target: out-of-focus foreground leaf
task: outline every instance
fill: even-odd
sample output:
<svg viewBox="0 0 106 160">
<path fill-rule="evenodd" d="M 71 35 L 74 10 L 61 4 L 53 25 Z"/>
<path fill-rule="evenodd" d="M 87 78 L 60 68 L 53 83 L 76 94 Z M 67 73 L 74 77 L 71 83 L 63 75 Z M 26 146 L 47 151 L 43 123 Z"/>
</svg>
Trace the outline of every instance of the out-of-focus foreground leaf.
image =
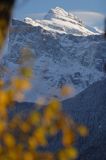
<svg viewBox="0 0 106 160">
<path fill-rule="evenodd" d="M 9 24 L 11 17 L 12 11 L 15 1 L 16 0 L 0 0 L 0 52 L 2 48 L 7 34 Z"/>
<path fill-rule="evenodd" d="M 106 39 L 106 18 L 105 16 L 104 25 L 104 35 Z"/>
</svg>

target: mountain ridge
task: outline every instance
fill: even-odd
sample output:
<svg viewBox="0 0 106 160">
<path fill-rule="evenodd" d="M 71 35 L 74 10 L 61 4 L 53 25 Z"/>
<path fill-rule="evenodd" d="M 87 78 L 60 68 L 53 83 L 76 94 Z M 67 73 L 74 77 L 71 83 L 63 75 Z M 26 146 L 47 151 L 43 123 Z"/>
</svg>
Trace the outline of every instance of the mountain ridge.
<svg viewBox="0 0 106 160">
<path fill-rule="evenodd" d="M 106 142 L 106 125 L 105 127 L 106 121 L 106 108 L 105 110 L 106 102 L 106 79 L 104 79 L 104 80 L 96 82 L 90 86 L 78 95 L 70 99 L 63 101 L 63 109 L 64 113 L 65 113 L 72 117 L 76 122 L 84 124 L 89 128 L 89 137 L 84 140 L 79 140 L 78 148 L 79 148 L 80 153 L 79 160 L 83 160 L 82 159 L 86 160 L 90 159 L 91 160 L 99 160 L 99 159 L 103 160 L 106 158 L 106 154 L 105 150 L 106 146 L 105 140 Z"/>
<path fill-rule="evenodd" d="M 83 22 L 77 17 L 70 12 L 65 11 L 63 8 L 57 7 L 53 9 L 50 9 L 48 13 L 46 14 L 42 20 L 34 20 L 30 18 L 28 18 L 28 17 L 24 19 L 24 23 L 25 22 L 34 26 L 40 26 L 46 30 L 54 32 L 61 33 L 61 34 L 63 33 L 68 34 L 70 33 L 74 35 L 83 35 L 85 36 L 95 34 L 99 34 L 99 32 L 95 29 L 91 27 L 89 27 L 83 24 Z"/>
<path fill-rule="evenodd" d="M 24 49 L 25 50 L 30 53 L 33 61 L 33 67 L 32 67 L 33 73 L 33 78 L 32 83 L 33 87 L 26 95 L 26 100 L 31 102 L 35 102 L 39 97 L 43 97 L 48 100 L 52 97 L 56 97 L 62 100 L 64 98 L 60 94 L 62 86 L 67 85 L 72 87 L 75 91 L 71 96 L 73 96 L 79 93 L 86 88 L 96 81 L 103 79 L 105 75 L 103 68 L 106 62 L 106 42 L 105 38 L 101 35 L 90 35 L 86 36 L 82 35 L 74 35 L 71 33 L 63 33 L 53 32 L 50 30 L 46 30 L 40 26 L 34 26 L 21 21 L 16 20 L 12 20 L 11 29 L 9 33 L 8 52 L 3 58 L 1 64 L 5 66 L 10 70 L 10 74 L 6 73 L 3 73 L 3 76 L 6 81 L 12 76 L 16 76 L 18 68 L 23 65 L 19 63 Z M 30 65 L 28 66 L 32 66 L 32 61 Z M 69 97 L 64 97 L 67 98 Z"/>
</svg>

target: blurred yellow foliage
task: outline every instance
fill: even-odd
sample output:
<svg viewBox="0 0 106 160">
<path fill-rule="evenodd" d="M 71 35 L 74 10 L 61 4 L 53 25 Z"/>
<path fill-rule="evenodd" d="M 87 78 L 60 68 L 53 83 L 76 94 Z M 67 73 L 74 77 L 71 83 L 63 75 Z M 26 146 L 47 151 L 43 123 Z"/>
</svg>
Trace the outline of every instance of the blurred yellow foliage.
<svg viewBox="0 0 106 160">
<path fill-rule="evenodd" d="M 0 105 L 4 107 L 7 105 L 8 105 L 8 98 L 6 92 L 2 90 L 0 90 Z"/>
<path fill-rule="evenodd" d="M 32 113 L 30 117 L 30 120 L 31 124 L 36 125 L 34 124 L 39 124 L 41 120 L 41 116 L 40 113 L 39 113 L 35 112 L 37 113 Z"/>
<path fill-rule="evenodd" d="M 71 131 L 68 127 L 68 130 L 67 128 L 63 130 L 63 140 L 62 138 L 63 145 L 67 147 L 73 144 L 75 139 L 75 136 L 73 132 L 72 133 L 72 129 Z"/>
<path fill-rule="evenodd" d="M 37 145 L 38 145 L 36 140 L 35 137 L 31 137 L 30 139 L 29 137 L 28 143 L 30 148 L 32 149 L 36 149 Z"/>
<path fill-rule="evenodd" d="M 59 154 L 59 160 L 74 160 L 78 158 L 78 150 L 77 152 L 76 148 L 72 147 L 68 148 L 65 149 L 60 151 Z"/>
<path fill-rule="evenodd" d="M 4 137 L 4 142 L 7 147 L 11 147 L 10 148 L 15 146 L 15 140 L 13 135 L 9 133 L 5 133 L 3 139 Z"/>
<path fill-rule="evenodd" d="M 88 135 L 89 133 L 88 129 L 86 129 L 88 128 L 82 125 L 79 125 L 78 127 L 78 131 L 80 135 L 84 137 Z"/>
<path fill-rule="evenodd" d="M 3 87 L 4 86 L 4 82 L 1 78 L 0 83 L 0 87 Z"/>
<path fill-rule="evenodd" d="M 36 130 L 35 129 L 34 137 L 35 137 L 38 144 L 42 146 L 46 146 L 47 145 L 46 134 L 45 128 L 41 127 L 39 128 Z"/>
<path fill-rule="evenodd" d="M 76 130 L 81 136 L 85 136 L 89 133 L 88 132 L 87 128 L 82 125 L 78 125 L 76 128 L 76 125 L 72 120 L 62 112 L 62 106 L 58 99 L 51 99 L 48 105 L 44 105 L 44 103 L 43 99 L 39 100 L 37 106 L 36 105 L 35 108 L 34 112 L 31 112 L 24 120 L 21 116 L 21 114 L 15 115 L 10 121 L 9 118 L 8 112 L 9 106 L 10 106 L 14 104 L 14 100 L 19 99 L 17 100 L 22 100 L 24 95 L 24 91 L 25 91 L 31 88 L 30 79 L 26 79 L 23 74 L 23 78 L 21 77 L 12 78 L 10 81 L 10 85 L 7 90 L 5 87 L 5 83 L 1 83 L 3 87 L 0 89 L 0 140 L 3 144 L 0 149 L 0 159 L 3 160 L 5 159 L 10 160 L 18 160 L 22 158 L 22 160 L 38 160 L 36 159 L 43 160 L 53 160 L 57 158 L 58 159 L 63 160 L 76 159 L 78 155 L 77 149 L 73 148 L 73 145 L 76 139 Z M 48 136 L 50 137 L 55 136 L 61 132 L 62 134 L 62 142 L 63 146 L 62 150 L 56 153 L 57 154 L 42 152 L 38 153 L 37 148 L 40 146 L 44 147 L 48 145 Z M 38 107 L 38 106 L 42 106 L 43 104 L 43 107 Z M 4 86 L 5 89 L 3 89 Z M 4 151 L 7 150 L 7 152 Z M 18 132 L 18 137 L 17 135 Z M 18 152 L 18 157 L 17 155 Z"/>
<path fill-rule="evenodd" d="M 26 79 L 14 78 L 13 80 L 12 78 L 11 85 L 14 89 L 21 91 L 24 91 L 30 89 L 31 87 L 31 83 Z"/>
<path fill-rule="evenodd" d="M 49 108 L 54 112 L 55 112 L 61 109 L 61 105 L 59 101 L 60 100 L 54 99 L 50 101 L 48 107 Z"/>
<path fill-rule="evenodd" d="M 32 69 L 31 68 L 23 67 L 20 69 L 21 76 L 22 75 L 27 78 L 31 78 L 32 76 Z"/>
<path fill-rule="evenodd" d="M 67 154 L 68 159 L 75 159 L 73 160 L 77 159 L 78 155 L 78 150 L 77 152 L 76 148 L 72 147 L 68 148 L 65 150 L 66 156 Z"/>
<path fill-rule="evenodd" d="M 30 125 L 28 123 L 24 122 L 23 123 L 22 122 L 20 126 L 21 130 L 25 133 L 28 133 L 30 130 Z"/>
<path fill-rule="evenodd" d="M 71 86 L 66 86 L 66 85 L 62 87 L 61 91 L 61 95 L 64 96 L 68 96 L 72 94 L 73 92 L 73 88 L 69 87 Z"/>
<path fill-rule="evenodd" d="M 0 134 L 2 134 L 6 129 L 6 123 L 2 121 L 0 121 Z"/>
<path fill-rule="evenodd" d="M 32 153 L 30 152 L 25 152 L 23 158 L 23 160 L 34 160 L 34 157 Z"/>
</svg>

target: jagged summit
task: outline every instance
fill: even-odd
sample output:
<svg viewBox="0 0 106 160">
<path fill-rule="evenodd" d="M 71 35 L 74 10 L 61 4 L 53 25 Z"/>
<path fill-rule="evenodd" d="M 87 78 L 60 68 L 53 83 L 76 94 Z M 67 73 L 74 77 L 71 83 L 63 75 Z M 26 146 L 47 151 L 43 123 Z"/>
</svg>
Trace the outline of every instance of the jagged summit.
<svg viewBox="0 0 106 160">
<path fill-rule="evenodd" d="M 28 17 L 27 16 L 24 20 L 24 22 L 28 24 L 35 25 L 35 21 L 32 19 Z"/>
<path fill-rule="evenodd" d="M 57 7 L 53 9 L 50 9 L 48 13 L 44 16 L 44 19 L 52 20 L 50 19 L 55 18 L 64 19 L 68 21 L 72 21 L 70 20 L 73 19 L 79 21 L 79 23 L 83 23 L 82 22 L 78 17 L 74 15 L 70 12 L 66 11 L 62 8 L 58 7 Z"/>
<path fill-rule="evenodd" d="M 53 9 L 50 9 L 49 11 L 44 18 L 45 19 L 57 18 L 59 16 L 68 16 L 68 12 L 66 12 L 63 8 L 57 7 Z"/>
<path fill-rule="evenodd" d="M 24 19 L 24 23 L 25 22 L 28 24 L 30 24 L 34 26 L 39 26 L 48 31 L 61 33 L 61 34 L 65 33 L 66 34 L 71 34 L 79 36 L 83 35 L 84 36 L 96 34 L 98 33 L 94 28 L 90 27 L 84 25 L 80 19 L 71 13 L 66 11 L 63 8 L 57 7 L 53 9 L 50 9 L 49 11 L 42 20 L 34 20 L 30 18 L 28 18 L 28 17 Z"/>
</svg>

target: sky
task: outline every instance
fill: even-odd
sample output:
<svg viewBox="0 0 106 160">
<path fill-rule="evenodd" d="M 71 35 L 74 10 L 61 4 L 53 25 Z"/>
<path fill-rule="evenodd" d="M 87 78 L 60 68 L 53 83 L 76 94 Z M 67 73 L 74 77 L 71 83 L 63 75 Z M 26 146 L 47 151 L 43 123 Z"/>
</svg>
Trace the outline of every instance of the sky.
<svg viewBox="0 0 106 160">
<path fill-rule="evenodd" d="M 73 12 L 75 14 L 81 19 L 89 25 L 95 26 L 96 25 L 100 28 L 103 22 L 104 15 L 106 15 L 106 0 L 17 0 L 17 4 L 16 4 L 14 12 L 13 17 L 19 19 L 24 19 L 25 17 L 38 18 L 42 18 L 43 15 L 48 12 L 51 8 L 55 8 L 56 6 L 64 8 L 65 10 Z"/>
</svg>

